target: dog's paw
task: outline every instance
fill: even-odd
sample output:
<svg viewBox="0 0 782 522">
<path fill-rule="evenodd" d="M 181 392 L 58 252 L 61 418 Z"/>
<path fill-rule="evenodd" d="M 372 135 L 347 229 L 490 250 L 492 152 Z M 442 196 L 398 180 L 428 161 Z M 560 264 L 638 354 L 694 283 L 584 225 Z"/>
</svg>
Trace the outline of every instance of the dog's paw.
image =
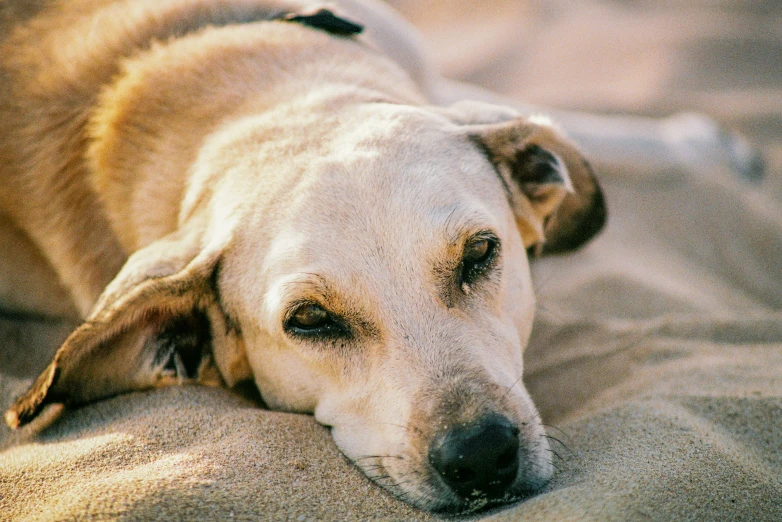
<svg viewBox="0 0 782 522">
<path fill-rule="evenodd" d="M 765 165 L 762 155 L 739 134 L 724 128 L 711 118 L 697 113 L 680 113 L 663 120 L 663 132 L 664 138 L 685 170 L 701 175 L 708 176 L 717 173 L 724 173 L 747 181 L 758 182 L 764 177 Z"/>
</svg>

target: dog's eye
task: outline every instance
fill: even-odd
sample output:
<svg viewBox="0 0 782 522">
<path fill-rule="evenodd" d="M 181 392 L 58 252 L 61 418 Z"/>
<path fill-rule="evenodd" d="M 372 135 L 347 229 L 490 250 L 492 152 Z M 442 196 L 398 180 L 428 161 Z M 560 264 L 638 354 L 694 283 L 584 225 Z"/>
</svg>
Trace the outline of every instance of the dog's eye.
<svg viewBox="0 0 782 522">
<path fill-rule="evenodd" d="M 489 238 L 480 238 L 468 244 L 465 249 L 464 256 L 464 260 L 474 263 L 479 263 L 486 260 L 491 250 L 491 243 Z"/>
<path fill-rule="evenodd" d="M 284 328 L 293 335 L 322 337 L 327 336 L 343 335 L 347 331 L 341 322 L 320 306 L 316 304 L 309 303 L 301 305 L 291 313 L 285 323 Z"/>
<path fill-rule="evenodd" d="M 313 304 L 308 304 L 300 307 L 292 314 L 288 323 L 291 326 L 305 330 L 315 329 L 325 325 L 329 318 L 329 314 L 322 308 Z"/>
<path fill-rule="evenodd" d="M 464 289 L 465 285 L 469 285 L 477 279 L 485 270 L 489 268 L 496 257 L 499 241 L 494 235 L 482 234 L 474 237 L 465 244 L 460 277 L 460 285 Z"/>
</svg>

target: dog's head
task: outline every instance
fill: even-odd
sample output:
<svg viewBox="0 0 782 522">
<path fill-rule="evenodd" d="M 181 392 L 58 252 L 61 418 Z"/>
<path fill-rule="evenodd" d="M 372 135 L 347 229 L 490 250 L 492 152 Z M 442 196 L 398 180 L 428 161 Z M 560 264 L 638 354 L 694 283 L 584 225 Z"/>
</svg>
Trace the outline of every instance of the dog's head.
<svg viewBox="0 0 782 522">
<path fill-rule="evenodd" d="M 6 415 L 10 425 L 27 422 L 48 402 L 82 403 L 125 391 L 191 380 L 229 384 L 252 379 L 271 408 L 310 413 L 330 429 L 340 449 L 378 483 L 409 502 L 430 510 L 459 511 L 520 496 L 542 487 L 553 473 L 547 441 L 538 413 L 522 383 L 522 352 L 530 333 L 535 305 L 527 255 L 571 250 L 594 236 L 606 218 L 601 194 L 588 166 L 576 149 L 546 121 L 514 117 L 504 109 L 481 104 L 460 104 L 448 109 L 370 103 L 345 108 L 337 115 L 280 127 L 280 115 L 249 117 L 217 132 L 204 146 L 190 178 L 178 231 L 136 252 L 103 295 L 90 318 L 70 336 L 42 376 Z"/>
</svg>

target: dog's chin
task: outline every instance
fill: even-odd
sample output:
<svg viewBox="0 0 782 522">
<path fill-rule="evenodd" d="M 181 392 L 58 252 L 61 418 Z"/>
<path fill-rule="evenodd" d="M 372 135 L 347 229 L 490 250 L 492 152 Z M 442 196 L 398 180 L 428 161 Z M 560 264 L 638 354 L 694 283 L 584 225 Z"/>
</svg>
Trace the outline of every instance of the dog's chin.
<svg viewBox="0 0 782 522">
<path fill-rule="evenodd" d="M 544 482 L 540 487 L 530 489 L 526 486 L 522 486 L 509 491 L 500 497 L 489 497 L 483 494 L 477 493 L 475 495 L 465 499 L 455 497 L 450 501 L 444 501 L 427 507 L 421 506 L 416 506 L 439 515 L 451 517 L 456 516 L 471 515 L 487 511 L 498 507 L 505 506 L 528 499 L 541 491 L 545 484 Z"/>
<path fill-rule="evenodd" d="M 539 493 L 545 485 L 545 481 L 539 487 L 533 488 L 522 486 L 510 490 L 500 497 L 489 497 L 485 494 L 479 493 L 467 498 L 461 498 L 448 491 L 439 493 L 434 491 L 427 493 L 415 491 L 394 491 L 388 488 L 394 496 L 420 509 L 444 516 L 455 516 L 472 515 L 525 500 Z"/>
<path fill-rule="evenodd" d="M 458 496 L 439 480 L 425 472 L 413 470 L 396 474 L 389 471 L 383 464 L 359 465 L 363 472 L 373 481 L 395 497 L 422 510 L 449 517 L 475 514 L 528 499 L 543 490 L 551 478 L 553 467 L 551 462 L 547 460 L 538 464 L 541 473 L 533 480 L 517 478 L 516 483 L 500 497 L 490 497 L 480 492 L 465 498 Z"/>
<path fill-rule="evenodd" d="M 467 498 L 461 498 L 448 491 L 446 495 L 449 499 L 424 509 L 440 515 L 449 516 L 471 515 L 526 500 L 540 493 L 550 481 L 551 473 L 531 483 L 517 479 L 517 483 L 502 495 L 498 497 L 490 497 L 482 493 L 477 493 Z"/>
</svg>

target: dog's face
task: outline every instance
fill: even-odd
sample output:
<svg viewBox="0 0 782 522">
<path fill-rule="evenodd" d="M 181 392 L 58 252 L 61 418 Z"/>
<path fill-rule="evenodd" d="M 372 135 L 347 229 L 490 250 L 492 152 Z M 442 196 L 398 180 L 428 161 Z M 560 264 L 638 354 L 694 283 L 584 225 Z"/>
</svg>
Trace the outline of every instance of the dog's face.
<svg viewBox="0 0 782 522">
<path fill-rule="evenodd" d="M 380 106 L 365 110 L 367 125 L 338 132 L 327 150 L 302 165 L 301 178 L 282 199 L 258 194 L 253 199 L 266 201 L 263 213 L 254 208 L 239 219 L 246 224 L 225 256 L 219 282 L 223 306 L 241 327 L 253 376 L 267 404 L 276 409 L 313 412 L 320 423 L 331 426 L 334 439 L 347 456 L 395 492 L 432 509 L 460 504 L 475 490 L 486 493 L 481 478 L 460 477 L 446 456 L 442 476 L 433 465 L 438 449 L 453 432 L 471 430 L 501 439 L 498 448 L 510 453 L 505 475 L 491 493 L 540 487 L 550 475 L 547 445 L 535 410 L 520 380 L 522 348 L 530 332 L 534 303 L 526 252 L 499 175 L 486 157 L 455 124 L 425 111 Z M 268 214 L 280 216 L 271 223 L 265 222 Z"/>
<path fill-rule="evenodd" d="M 550 452 L 540 419 L 522 382 L 522 352 L 530 333 L 535 305 L 526 253 L 550 240 L 555 249 L 572 247 L 593 236 L 605 218 L 600 193 L 580 155 L 549 126 L 521 119 L 507 120 L 507 112 L 477 104 L 445 109 L 368 104 L 355 107 L 312 131 L 306 121 L 290 135 L 310 137 L 296 142 L 269 139 L 278 129 L 267 117 L 250 117 L 223 130 L 205 145 L 194 171 L 182 214 L 186 227 L 134 255 L 101 300 L 92 319 L 70 337 L 47 372 L 9 414 L 22 423 L 50 399 L 82 402 L 128 389 L 192 379 L 234 382 L 253 378 L 265 402 L 274 409 L 313 413 L 331 431 L 340 449 L 378 483 L 404 499 L 426 509 L 458 512 L 517 497 L 540 488 L 551 476 Z M 124 361 L 122 368 L 107 376 L 103 368 L 106 358 Z M 112 356 L 93 357 L 96 347 L 112 343 Z"/>
</svg>

